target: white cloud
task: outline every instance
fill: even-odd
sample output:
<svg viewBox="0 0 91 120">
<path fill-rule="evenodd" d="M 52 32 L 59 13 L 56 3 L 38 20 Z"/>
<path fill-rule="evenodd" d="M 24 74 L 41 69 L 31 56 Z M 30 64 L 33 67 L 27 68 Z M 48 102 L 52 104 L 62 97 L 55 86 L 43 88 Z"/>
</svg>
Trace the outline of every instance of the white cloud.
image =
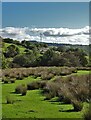
<svg viewBox="0 0 91 120">
<path fill-rule="evenodd" d="M 0 30 L 0 36 L 4 37 L 5 38 L 9 37 L 8 38 L 16 39 L 21 41 L 25 39 L 25 40 L 30 41 L 28 40 L 33 40 L 40 41 L 42 39 L 42 42 L 46 42 L 50 43 L 48 42 L 54 43 L 58 43 L 73 44 L 77 44 L 88 45 L 89 43 L 89 26 L 87 26 L 85 27 L 80 29 L 76 29 L 62 28 L 31 28 L 31 29 L 27 27 L 21 28 L 8 27 L 1 29 Z M 40 35 L 41 33 L 41 37 L 42 37 L 40 40 Z"/>
</svg>

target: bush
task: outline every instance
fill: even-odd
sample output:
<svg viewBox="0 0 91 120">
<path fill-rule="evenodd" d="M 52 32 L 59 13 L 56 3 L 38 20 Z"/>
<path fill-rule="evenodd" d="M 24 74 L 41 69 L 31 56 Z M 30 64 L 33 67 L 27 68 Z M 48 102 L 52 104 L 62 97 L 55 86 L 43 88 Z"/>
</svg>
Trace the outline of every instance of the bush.
<svg viewBox="0 0 91 120">
<path fill-rule="evenodd" d="M 27 92 L 27 86 L 24 84 L 22 84 L 22 88 L 21 92 L 22 96 L 25 96 Z"/>
<path fill-rule="evenodd" d="M 15 88 L 15 93 L 20 94 L 22 94 L 22 96 L 26 95 L 27 91 L 27 86 L 24 84 L 22 84 L 18 86 Z"/>
<path fill-rule="evenodd" d="M 41 79 L 44 80 L 49 80 L 54 77 L 54 74 L 45 72 L 43 72 L 41 76 Z"/>
<path fill-rule="evenodd" d="M 13 104 L 14 102 L 14 101 L 10 96 L 6 96 L 6 103 L 9 104 Z"/>
<path fill-rule="evenodd" d="M 15 93 L 20 94 L 22 90 L 22 85 L 18 85 L 15 89 Z"/>
<path fill-rule="evenodd" d="M 73 101 L 72 102 L 74 109 L 74 111 L 79 112 L 77 111 L 81 111 L 83 107 L 83 103 L 80 101 L 75 100 Z"/>
<path fill-rule="evenodd" d="M 40 84 L 39 82 L 32 82 L 27 84 L 27 89 L 30 90 L 38 89 Z"/>
<path fill-rule="evenodd" d="M 90 120 L 91 116 L 91 110 L 89 109 L 84 115 L 84 120 Z"/>
<path fill-rule="evenodd" d="M 3 83 L 6 78 L 3 76 L 2 79 L 2 81 Z"/>
<path fill-rule="evenodd" d="M 43 100 L 49 100 L 53 98 L 54 96 L 52 92 L 45 94 L 45 97 L 47 97 Z"/>
<path fill-rule="evenodd" d="M 65 97 L 64 96 L 63 101 L 65 104 L 70 104 L 71 103 L 71 99 L 67 97 Z"/>
<path fill-rule="evenodd" d="M 5 84 L 9 83 L 9 78 L 6 78 L 3 80 Z"/>
<path fill-rule="evenodd" d="M 40 77 L 41 77 L 41 72 L 37 70 L 34 72 L 34 74 L 35 78 Z"/>
<path fill-rule="evenodd" d="M 47 82 L 45 81 L 40 81 L 39 84 L 40 88 L 42 88 L 42 89 L 46 86 Z"/>
<path fill-rule="evenodd" d="M 22 80 L 24 77 L 23 75 L 18 73 L 18 76 L 17 74 L 16 79 Z"/>
<path fill-rule="evenodd" d="M 45 87 L 43 89 L 43 93 L 46 97 L 46 99 L 50 99 L 56 96 L 57 96 L 58 88 L 58 87 L 55 83 L 51 82 L 49 83 L 47 83 Z"/>
<path fill-rule="evenodd" d="M 10 79 L 11 84 L 12 83 L 15 83 L 15 79 Z"/>
</svg>

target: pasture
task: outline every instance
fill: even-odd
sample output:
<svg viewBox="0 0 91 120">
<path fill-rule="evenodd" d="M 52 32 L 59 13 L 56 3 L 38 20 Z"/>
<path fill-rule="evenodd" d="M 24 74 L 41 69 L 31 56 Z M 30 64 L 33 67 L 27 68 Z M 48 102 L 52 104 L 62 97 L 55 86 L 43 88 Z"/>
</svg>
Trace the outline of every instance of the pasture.
<svg viewBox="0 0 91 120">
<path fill-rule="evenodd" d="M 83 104 L 83 108 L 82 110 L 77 112 L 72 109 L 74 109 L 72 105 L 73 104 L 66 104 L 62 102 L 58 101 L 57 102 L 58 97 L 53 97 L 53 98 L 49 100 L 45 100 L 45 96 L 42 93 L 43 90 L 39 88 L 40 89 L 28 90 L 27 89 L 27 94 L 24 96 L 23 96 L 20 94 L 16 94 L 15 91 L 16 86 L 20 85 L 21 84 L 26 84 L 31 83 L 35 81 L 35 82 L 42 81 L 43 77 L 42 77 L 37 73 L 35 71 L 35 74 L 29 74 L 28 72 L 28 76 L 23 77 L 22 80 L 17 78 L 17 80 L 15 80 L 15 83 L 6 83 L 2 82 L 2 117 L 5 118 L 83 118 L 84 113 L 87 108 L 88 110 L 89 103 L 85 102 Z M 75 75 L 74 74 L 79 76 L 84 74 L 88 75 L 89 73 L 89 71 L 85 70 L 79 70 L 76 72 L 71 73 L 71 75 Z M 53 77 L 58 76 L 61 76 L 66 77 L 67 75 L 62 73 L 62 74 L 63 75 L 58 74 L 57 76 L 56 74 L 51 78 L 48 80 L 43 80 L 48 82 L 51 81 L 52 81 Z M 7 104 L 7 95 L 12 102 L 13 100 L 13 103 L 11 104 Z M 47 73 L 44 70 L 45 74 Z M 8 77 L 10 77 L 9 75 Z M 8 72 L 9 74 L 9 71 Z"/>
</svg>

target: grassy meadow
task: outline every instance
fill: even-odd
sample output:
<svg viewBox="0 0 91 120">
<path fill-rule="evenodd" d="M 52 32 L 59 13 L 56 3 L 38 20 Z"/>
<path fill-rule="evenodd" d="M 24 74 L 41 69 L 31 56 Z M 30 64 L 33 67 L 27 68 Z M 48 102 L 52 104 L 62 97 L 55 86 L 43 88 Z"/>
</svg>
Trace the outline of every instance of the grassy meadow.
<svg viewBox="0 0 91 120">
<path fill-rule="evenodd" d="M 73 108 L 72 104 L 66 104 L 62 102 L 57 101 L 58 97 L 55 97 L 49 100 L 45 100 L 45 97 L 42 93 L 41 95 L 42 91 L 41 89 L 29 90 L 27 90 L 27 94 L 24 96 L 20 95 L 22 94 L 17 94 L 15 93 L 15 89 L 17 85 L 30 83 L 36 81 L 42 81 L 41 77 L 35 77 L 35 75 L 30 75 L 28 76 L 23 78 L 22 80 L 18 79 L 14 82 L 16 83 L 12 83 L 4 84 L 6 83 L 2 82 L 2 113 L 3 118 L 83 118 L 83 115 L 86 109 L 88 108 L 89 104 L 86 102 L 84 102 L 84 105 L 82 110 L 78 112 L 74 111 Z M 89 71 L 85 70 L 78 70 L 77 73 L 73 73 L 70 75 L 79 75 L 79 76 L 83 74 L 89 74 Z M 13 104 L 7 104 L 7 97 L 8 95 L 9 99 L 14 101 Z M 50 80 L 46 80 L 44 81 L 50 82 L 52 78 Z M 63 77 L 67 77 L 67 75 L 63 75 Z M 6 72 L 5 73 L 6 75 Z M 55 79 L 55 76 L 54 77 Z"/>
</svg>

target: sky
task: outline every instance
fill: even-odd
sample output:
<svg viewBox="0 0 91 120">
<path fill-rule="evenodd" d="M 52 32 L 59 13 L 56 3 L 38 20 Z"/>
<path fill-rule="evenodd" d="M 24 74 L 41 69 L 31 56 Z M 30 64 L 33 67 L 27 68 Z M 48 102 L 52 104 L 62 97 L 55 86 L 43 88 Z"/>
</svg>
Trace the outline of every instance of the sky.
<svg viewBox="0 0 91 120">
<path fill-rule="evenodd" d="M 6 2 L 2 3 L 2 18 L 3 22 L 2 26 L 5 27 L 9 26 L 18 27 L 32 27 L 30 26 L 39 27 L 61 27 L 78 28 L 83 27 L 88 25 L 89 23 L 88 19 L 89 15 L 89 3 L 83 2 L 79 3 L 81 2 L 74 3 L 76 2 L 69 3 L 71 2 L 66 3 L 58 2 L 45 2 L 47 3 L 41 2 L 22 2 Z"/>
<path fill-rule="evenodd" d="M 24 40 L 22 39 L 29 40 L 35 40 L 40 41 L 40 34 L 42 34 L 43 43 L 44 42 L 55 42 L 60 43 L 65 42 L 63 43 L 80 44 L 87 44 L 89 43 L 88 38 L 89 38 L 88 34 L 89 30 L 89 3 L 87 2 L 3 2 L 2 5 L 2 30 L 0 30 L 0 35 L 4 37 L 9 37 L 15 39 Z"/>
</svg>

